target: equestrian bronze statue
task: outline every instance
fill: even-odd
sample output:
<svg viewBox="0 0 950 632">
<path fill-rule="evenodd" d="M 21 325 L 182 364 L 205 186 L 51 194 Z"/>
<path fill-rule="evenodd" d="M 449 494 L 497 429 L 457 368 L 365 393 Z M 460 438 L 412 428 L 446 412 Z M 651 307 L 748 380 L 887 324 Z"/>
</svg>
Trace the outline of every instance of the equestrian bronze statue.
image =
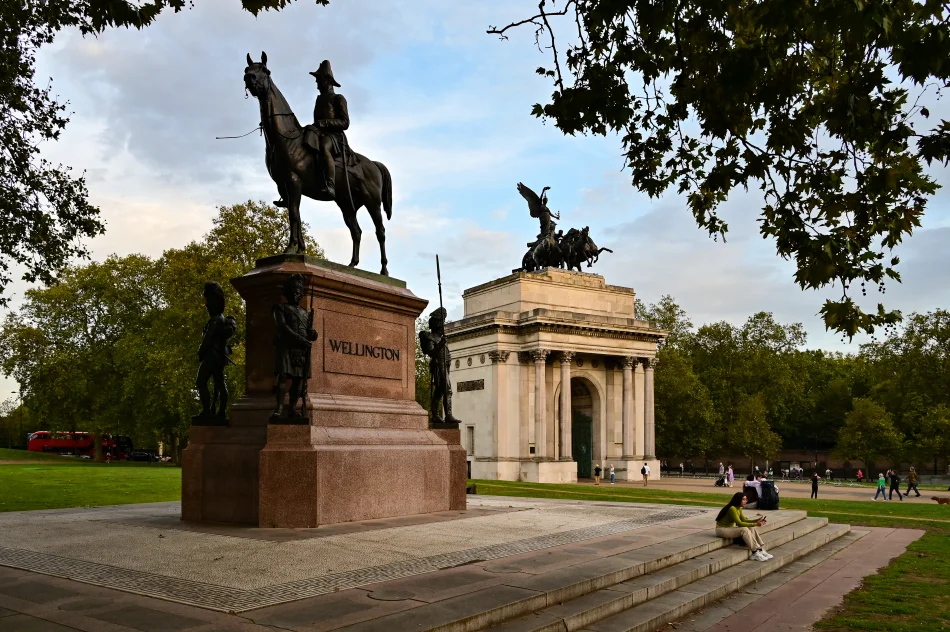
<svg viewBox="0 0 950 632">
<path fill-rule="evenodd" d="M 581 264 L 585 262 L 589 268 L 599 260 L 599 255 L 603 252 L 614 252 L 608 248 L 599 248 L 589 235 L 589 226 L 579 230 L 572 227 L 566 234 L 561 230 L 556 230 L 556 224 L 551 218 L 560 219 L 559 215 L 548 209 L 546 192 L 551 187 L 544 187 L 540 196 L 522 183 L 517 183 L 517 190 L 528 203 L 530 215 L 540 220 L 540 232 L 535 241 L 527 243 L 529 250 L 523 257 L 521 270 L 528 272 L 538 271 L 547 267 L 552 267 L 581 270 Z"/>
<path fill-rule="evenodd" d="M 346 99 L 333 89 L 341 85 L 334 79 L 329 61 L 323 61 L 317 71 L 313 72 L 319 90 L 314 109 L 314 124 L 301 126 L 288 103 L 275 84 L 268 69 L 266 53 L 262 53 L 261 62 L 255 62 L 247 55 L 247 66 L 244 72 L 245 88 L 259 100 L 262 132 L 265 140 L 265 162 L 269 173 L 276 184 L 281 199 L 274 204 L 288 208 L 290 239 L 284 254 L 305 253 L 305 244 L 300 213 L 301 196 L 320 201 L 334 201 L 341 211 L 352 238 L 352 256 L 349 265 L 354 268 L 359 262 L 361 230 L 357 221 L 357 211 L 365 206 L 373 219 L 381 255 L 381 274 L 388 275 L 384 228 L 382 212 L 390 219 L 392 214 L 392 183 L 389 171 L 382 163 L 373 161 L 349 148 L 345 133 L 350 124 Z"/>
</svg>

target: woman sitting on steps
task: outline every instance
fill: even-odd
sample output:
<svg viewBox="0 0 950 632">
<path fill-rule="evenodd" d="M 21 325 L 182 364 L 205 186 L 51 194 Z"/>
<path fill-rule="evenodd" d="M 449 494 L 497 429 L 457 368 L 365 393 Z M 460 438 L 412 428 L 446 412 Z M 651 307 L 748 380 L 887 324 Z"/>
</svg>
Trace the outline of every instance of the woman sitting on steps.
<svg viewBox="0 0 950 632">
<path fill-rule="evenodd" d="M 750 521 L 742 514 L 742 507 L 746 505 L 747 500 L 744 494 L 740 492 L 734 495 L 726 506 L 721 509 L 716 519 L 716 535 L 722 538 L 733 539 L 741 536 L 745 542 L 750 552 L 750 559 L 757 561 L 764 562 L 774 557 L 765 551 L 764 546 L 755 527 L 762 526 L 765 522 L 765 518 L 761 517 L 756 521 Z"/>
</svg>

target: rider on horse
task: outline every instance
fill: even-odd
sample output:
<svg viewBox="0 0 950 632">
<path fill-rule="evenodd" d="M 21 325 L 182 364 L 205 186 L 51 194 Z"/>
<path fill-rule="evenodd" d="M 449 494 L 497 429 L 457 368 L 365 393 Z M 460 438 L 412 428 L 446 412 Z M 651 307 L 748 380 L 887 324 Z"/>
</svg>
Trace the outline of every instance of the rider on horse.
<svg viewBox="0 0 950 632">
<path fill-rule="evenodd" d="M 342 155 L 346 144 L 345 132 L 350 124 L 346 99 L 340 94 L 335 93 L 334 88 L 341 85 L 334 79 L 329 60 L 324 60 L 316 71 L 309 73 L 314 76 L 320 93 L 317 97 L 313 111 L 314 123 L 304 127 L 304 144 L 318 152 L 323 170 L 324 185 L 323 190 L 329 200 L 334 199 L 335 168 L 334 157 Z"/>
</svg>

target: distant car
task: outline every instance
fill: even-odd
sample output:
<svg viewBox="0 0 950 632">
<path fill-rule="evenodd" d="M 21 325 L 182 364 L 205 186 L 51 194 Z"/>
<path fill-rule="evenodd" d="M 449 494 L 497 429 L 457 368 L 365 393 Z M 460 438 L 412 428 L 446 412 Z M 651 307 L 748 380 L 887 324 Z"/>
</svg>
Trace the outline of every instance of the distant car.
<svg viewBox="0 0 950 632">
<path fill-rule="evenodd" d="M 148 452 L 140 451 L 132 451 L 128 457 L 128 461 L 145 462 L 152 462 L 156 460 L 155 456 Z"/>
<path fill-rule="evenodd" d="M 82 459 L 91 459 L 93 458 L 92 455 L 84 454 L 79 456 Z"/>
</svg>

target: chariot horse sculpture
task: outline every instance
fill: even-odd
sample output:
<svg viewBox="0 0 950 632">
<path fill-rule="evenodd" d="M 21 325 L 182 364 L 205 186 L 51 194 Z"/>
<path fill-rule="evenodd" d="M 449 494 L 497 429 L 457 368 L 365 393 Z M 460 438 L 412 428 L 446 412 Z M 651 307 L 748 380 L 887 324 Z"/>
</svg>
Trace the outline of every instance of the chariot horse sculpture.
<svg viewBox="0 0 950 632">
<path fill-rule="evenodd" d="M 302 196 L 321 201 L 335 201 L 341 211 L 352 238 L 352 255 L 349 266 L 354 267 L 359 263 L 361 232 L 357 219 L 357 211 L 365 206 L 373 219 L 380 248 L 381 262 L 381 274 L 388 275 L 385 236 L 382 212 L 390 219 L 392 214 L 392 177 L 385 165 L 354 152 L 352 161 L 347 160 L 350 151 L 344 142 L 334 173 L 334 196 L 328 195 L 320 155 L 305 143 L 304 130 L 285 98 L 276 86 L 267 67 L 267 56 L 262 51 L 261 62 L 254 62 L 248 53 L 244 78 L 245 88 L 259 101 L 261 122 L 260 126 L 265 140 L 265 160 L 267 169 L 288 209 L 290 235 L 285 254 L 304 253 L 305 245 L 300 212 L 300 203 Z"/>
</svg>

